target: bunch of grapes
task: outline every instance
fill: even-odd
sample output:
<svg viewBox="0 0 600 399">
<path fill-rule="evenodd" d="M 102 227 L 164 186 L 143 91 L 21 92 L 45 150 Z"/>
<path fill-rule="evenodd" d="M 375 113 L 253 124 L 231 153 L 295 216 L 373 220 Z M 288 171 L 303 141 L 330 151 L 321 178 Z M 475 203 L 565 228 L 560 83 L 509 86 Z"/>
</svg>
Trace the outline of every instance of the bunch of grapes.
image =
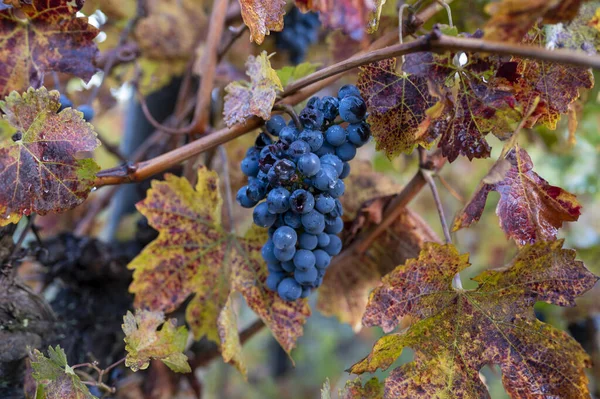
<svg viewBox="0 0 600 399">
<path fill-rule="evenodd" d="M 320 25 L 318 14 L 311 12 L 304 14 L 294 7 L 284 16 L 284 28 L 282 32 L 275 35 L 276 45 L 278 49 L 289 51 L 289 58 L 291 63 L 296 64 L 301 63 L 304 59 L 309 46 L 317 42 Z"/>
<path fill-rule="evenodd" d="M 262 249 L 262 255 L 267 264 L 269 273 L 266 283 L 269 290 L 277 291 L 281 298 L 291 301 L 308 296 L 312 289 L 320 286 L 332 256 L 338 255 L 342 248 L 342 243 L 337 234 L 343 230 L 342 205 L 338 198 L 344 193 L 345 187 L 343 180 L 350 172 L 349 161 L 355 157 L 357 148 L 367 143 L 370 137 L 370 128 L 366 121 L 366 105 L 355 86 L 346 85 L 339 90 L 338 97 L 311 98 L 298 118 L 302 126 L 299 130 L 293 120 L 288 123 L 279 115 L 272 117 L 266 124 L 267 133 L 261 133 L 241 164 L 241 169 L 248 177 L 248 184 L 238 191 L 236 199 L 241 206 L 248 208 L 254 207 L 253 218 L 255 225 L 269 229 L 269 239 Z M 335 123 L 339 114 L 343 122 Z"/>
</svg>

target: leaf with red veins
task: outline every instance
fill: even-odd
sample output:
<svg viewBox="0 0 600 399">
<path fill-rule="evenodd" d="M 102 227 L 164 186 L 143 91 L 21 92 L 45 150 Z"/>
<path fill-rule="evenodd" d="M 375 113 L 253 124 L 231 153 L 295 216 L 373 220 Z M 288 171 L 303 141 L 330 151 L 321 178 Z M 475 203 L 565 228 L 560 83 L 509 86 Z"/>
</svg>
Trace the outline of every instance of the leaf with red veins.
<svg viewBox="0 0 600 399">
<path fill-rule="evenodd" d="M 360 374 L 387 368 L 399 358 L 405 347 L 414 350 L 414 360 L 393 370 L 385 381 L 385 398 L 429 398 L 458 397 L 468 399 L 491 398 L 478 372 L 484 365 L 500 365 L 503 385 L 511 398 L 557 397 L 570 399 L 589 398 L 588 381 L 583 368 L 591 366 L 590 358 L 575 340 L 562 331 L 535 318 L 533 307 L 537 300 L 563 306 L 573 306 L 575 298 L 592 288 L 598 279 L 576 260 L 574 250 L 562 249 L 563 241 L 551 241 L 522 247 L 515 258 L 502 270 L 486 271 L 474 279 L 480 285 L 474 290 L 453 289 L 452 282 L 455 273 L 469 266 L 468 255 L 460 255 L 452 245 L 427 244 L 418 258 L 396 268 L 372 294 L 364 321 L 369 325 L 378 325 L 389 331 L 405 316 L 413 323 L 407 329 L 385 336 L 378 341 L 369 355 L 350 369 L 352 373 Z"/>
<path fill-rule="evenodd" d="M 509 88 L 499 84 L 504 81 L 494 77 L 498 63 L 494 58 L 482 57 L 477 54 L 461 54 L 451 53 L 440 55 L 429 53 L 408 54 L 403 70 L 431 81 L 440 101 L 427 112 L 427 121 L 423 123 L 429 128 L 425 135 L 430 140 L 440 136 L 439 147 L 451 163 L 460 155 L 470 158 L 489 158 L 491 149 L 484 137 L 490 132 L 500 139 L 507 139 L 512 134 L 521 114 L 516 108 L 516 101 Z"/>
<path fill-rule="evenodd" d="M 533 127 L 536 123 L 540 123 L 552 130 L 556 129 L 557 123 L 563 114 L 567 113 L 570 105 L 580 97 L 580 89 L 591 89 L 594 85 L 593 74 L 589 69 L 567 65 L 513 57 L 511 62 L 516 63 L 516 73 L 513 78 L 515 97 L 524 111 L 528 111 L 539 97 L 539 102 L 528 119 L 525 127 Z M 532 31 L 524 41 L 524 44 L 544 46 L 545 38 L 541 30 L 536 29 Z M 506 76 L 507 80 L 511 81 L 511 76 Z"/>
<path fill-rule="evenodd" d="M 250 31 L 250 39 L 257 44 L 262 44 L 266 35 L 269 35 L 271 30 L 276 31 L 281 31 L 284 26 L 284 22 L 283 17 L 285 13 L 285 0 L 239 0 L 241 9 L 241 14 L 244 22 L 248 27 Z"/>
<path fill-rule="evenodd" d="M 387 59 L 361 67 L 357 86 L 360 90 L 369 110 L 368 121 L 371 125 L 371 131 L 376 143 L 376 149 L 382 151 L 390 158 L 394 157 L 403 152 L 410 153 L 418 144 L 427 147 L 431 145 L 432 137 L 423 134 L 427 129 L 422 124 L 426 119 L 426 110 L 435 103 L 434 98 L 429 94 L 426 77 L 396 72 L 396 59 Z"/>
<path fill-rule="evenodd" d="M 28 215 L 34 212 L 42 215 L 53 212 L 61 212 L 75 207 L 85 200 L 93 186 L 95 175 L 99 167 L 92 158 L 82 156 L 84 152 L 91 152 L 100 144 L 91 125 L 85 122 L 80 112 L 70 108 L 65 109 L 58 113 L 60 105 L 58 91 L 48 91 L 43 87 L 37 90 L 31 88 L 21 95 L 14 91 L 0 103 L 0 108 L 5 115 L 0 121 L 0 226 L 16 222 L 24 215 Z"/>
<path fill-rule="evenodd" d="M 574 195 L 558 187 L 551 185 L 533 171 L 533 163 L 525 150 L 517 147 L 509 152 L 505 158 L 511 165 L 503 179 L 495 183 L 487 184 L 482 181 L 471 199 L 454 220 L 453 231 L 466 227 L 479 220 L 483 212 L 488 195 L 492 191 L 496 191 L 501 195 L 497 207 L 496 212 L 500 220 L 500 225 L 507 236 L 513 239 L 520 245 L 529 244 L 545 240 L 555 240 L 558 230 L 564 222 L 576 221 L 580 214 L 581 206 Z"/>
<path fill-rule="evenodd" d="M 250 307 L 261 317 L 288 354 L 303 331 L 303 325 L 310 312 L 306 299 L 292 302 L 283 301 L 277 294 L 267 290 L 265 284 L 267 273 L 266 265 L 261 256 L 261 250 L 264 240 L 252 236 L 243 238 L 230 233 L 223 229 L 221 221 L 222 199 L 219 192 L 218 175 L 201 167 L 198 171 L 198 181 L 195 190 L 186 178 L 167 175 L 164 181 L 153 181 L 145 199 L 137 204 L 138 210 L 147 217 L 150 225 L 159 231 L 159 236 L 147 246 L 127 267 L 134 270 L 133 281 L 129 289 L 135 296 L 136 307 L 158 311 L 172 312 L 191 297 L 186 309 L 186 319 L 196 339 L 204 336 L 216 342 L 223 338 L 223 355 L 243 370 L 240 358 L 234 357 L 231 351 L 237 344 L 231 340 L 232 318 L 227 302 L 232 292 L 236 291 L 241 293 Z"/>
<path fill-rule="evenodd" d="M 88 23 L 87 17 L 77 17 L 75 13 L 82 8 L 84 0 L 69 1 L 63 0 L 32 0 L 29 5 L 24 3 L 19 9 L 10 8 L 0 11 L 0 96 L 7 96 L 12 90 L 25 91 L 29 86 L 38 87 L 42 84 L 44 73 L 52 71 L 72 74 L 88 81 L 97 70 L 93 63 L 98 50 L 94 40 L 99 30 Z"/>
</svg>

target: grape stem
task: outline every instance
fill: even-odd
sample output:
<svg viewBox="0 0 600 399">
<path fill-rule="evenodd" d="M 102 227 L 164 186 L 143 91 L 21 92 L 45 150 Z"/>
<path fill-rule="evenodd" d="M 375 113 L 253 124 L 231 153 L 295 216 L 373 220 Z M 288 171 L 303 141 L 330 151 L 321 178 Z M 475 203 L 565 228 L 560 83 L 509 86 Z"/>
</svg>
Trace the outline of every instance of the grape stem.
<svg viewBox="0 0 600 399">
<path fill-rule="evenodd" d="M 294 122 L 294 123 L 296 127 L 299 132 L 303 130 L 303 127 L 298 117 L 298 116 L 292 106 L 288 104 L 276 104 L 273 108 L 273 110 L 279 110 L 284 112 L 288 114 Z"/>
</svg>

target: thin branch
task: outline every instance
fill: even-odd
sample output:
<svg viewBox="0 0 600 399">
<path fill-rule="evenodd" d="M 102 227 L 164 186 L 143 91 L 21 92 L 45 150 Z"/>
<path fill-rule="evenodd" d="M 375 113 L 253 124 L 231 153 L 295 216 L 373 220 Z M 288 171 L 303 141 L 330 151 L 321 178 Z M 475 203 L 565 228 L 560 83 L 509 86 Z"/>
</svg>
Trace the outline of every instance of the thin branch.
<svg viewBox="0 0 600 399">
<path fill-rule="evenodd" d="M 434 180 L 432 176 L 433 172 L 425 169 L 421 169 L 421 173 L 422 173 L 425 180 L 430 187 L 432 194 L 438 213 L 444 234 L 445 240 L 447 244 L 452 243 L 452 241 L 445 215 L 437 187 Z"/>
<path fill-rule="evenodd" d="M 280 110 L 288 114 L 294 122 L 295 125 L 298 131 L 302 131 L 303 129 L 302 123 L 300 121 L 297 114 L 296 113 L 292 106 L 288 104 L 282 103 L 283 104 L 278 104 L 273 107 L 273 110 Z"/>
<path fill-rule="evenodd" d="M 227 53 L 232 46 L 242 35 L 248 28 L 244 23 L 239 26 L 235 27 L 229 27 L 228 31 L 231 33 L 229 38 L 219 51 L 219 56 L 218 54 L 219 61 Z"/>
</svg>

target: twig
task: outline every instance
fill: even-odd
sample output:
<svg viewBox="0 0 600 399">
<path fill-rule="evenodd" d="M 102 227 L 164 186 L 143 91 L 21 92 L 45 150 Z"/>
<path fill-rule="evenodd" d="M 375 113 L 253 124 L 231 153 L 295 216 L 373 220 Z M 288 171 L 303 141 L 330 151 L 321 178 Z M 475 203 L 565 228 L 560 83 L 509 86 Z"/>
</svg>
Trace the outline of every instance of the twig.
<svg viewBox="0 0 600 399">
<path fill-rule="evenodd" d="M 273 110 L 279 110 L 284 112 L 288 114 L 294 122 L 295 125 L 298 131 L 302 131 L 303 129 L 302 123 L 300 121 L 297 114 L 296 113 L 292 106 L 288 104 L 282 103 L 283 104 L 278 104 L 273 107 Z"/>
<path fill-rule="evenodd" d="M 228 31 L 231 33 L 229 38 L 219 51 L 218 58 L 220 61 L 224 55 L 228 52 L 231 47 L 242 35 L 248 28 L 245 24 L 235 27 L 229 27 Z"/>
<path fill-rule="evenodd" d="M 26 236 L 29 230 L 33 224 L 36 214 L 31 214 L 27 219 L 27 223 L 24 228 L 16 242 L 11 252 L 11 254 L 8 258 L 8 259 L 12 259 L 20 248 L 23 243 Z"/>
<path fill-rule="evenodd" d="M 464 203 L 465 201 L 464 197 L 457 192 L 444 177 L 438 174 L 436 174 L 436 176 L 440 181 L 442 184 L 454 198 L 458 200 L 459 202 Z"/>
<path fill-rule="evenodd" d="M 442 227 L 446 243 L 451 243 L 452 241 L 441 201 L 435 182 L 432 176 L 433 172 L 425 169 L 421 169 L 421 173 L 422 173 L 425 180 L 430 187 L 438 213 Z"/>
</svg>

